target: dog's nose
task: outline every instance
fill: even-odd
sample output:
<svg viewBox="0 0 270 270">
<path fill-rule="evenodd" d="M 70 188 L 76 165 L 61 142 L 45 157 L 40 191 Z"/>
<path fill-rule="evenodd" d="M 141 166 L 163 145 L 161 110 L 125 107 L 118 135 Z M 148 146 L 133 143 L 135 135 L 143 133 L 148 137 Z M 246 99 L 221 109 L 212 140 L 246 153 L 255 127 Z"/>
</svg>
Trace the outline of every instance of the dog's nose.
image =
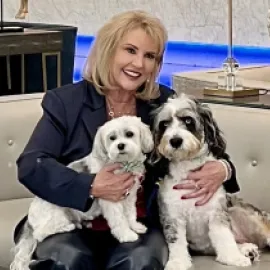
<svg viewBox="0 0 270 270">
<path fill-rule="evenodd" d="M 183 141 L 183 139 L 178 137 L 173 137 L 175 138 L 170 139 L 170 141 L 169 141 L 172 147 L 175 148 L 176 148 L 180 147 Z"/>
<path fill-rule="evenodd" d="M 125 144 L 123 143 L 119 143 L 118 146 L 119 151 L 120 150 L 124 150 L 125 146 Z"/>
</svg>

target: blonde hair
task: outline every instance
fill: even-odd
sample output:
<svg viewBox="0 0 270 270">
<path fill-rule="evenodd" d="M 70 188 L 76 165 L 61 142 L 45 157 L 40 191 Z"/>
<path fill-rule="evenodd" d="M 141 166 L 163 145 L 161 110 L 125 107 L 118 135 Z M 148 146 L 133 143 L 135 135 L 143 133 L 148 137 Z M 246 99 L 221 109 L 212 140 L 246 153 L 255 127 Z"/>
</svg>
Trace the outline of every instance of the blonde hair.
<svg viewBox="0 0 270 270">
<path fill-rule="evenodd" d="M 140 28 L 144 30 L 154 41 L 157 45 L 158 50 L 157 54 L 155 67 L 151 77 L 141 88 L 141 91 L 137 91 L 137 97 L 146 100 L 158 97 L 159 95 L 159 88 L 155 81 L 159 72 L 162 63 L 165 46 L 167 39 L 167 31 L 159 19 L 143 11 L 136 10 L 134 11 L 129 11 L 121 13 L 111 18 L 98 32 L 85 65 L 83 75 L 84 79 L 94 84 L 95 88 L 100 94 L 104 94 L 104 89 L 109 89 L 111 86 L 109 81 L 110 77 L 110 67 L 111 59 L 115 53 L 117 47 L 124 36 L 131 31 Z"/>
</svg>

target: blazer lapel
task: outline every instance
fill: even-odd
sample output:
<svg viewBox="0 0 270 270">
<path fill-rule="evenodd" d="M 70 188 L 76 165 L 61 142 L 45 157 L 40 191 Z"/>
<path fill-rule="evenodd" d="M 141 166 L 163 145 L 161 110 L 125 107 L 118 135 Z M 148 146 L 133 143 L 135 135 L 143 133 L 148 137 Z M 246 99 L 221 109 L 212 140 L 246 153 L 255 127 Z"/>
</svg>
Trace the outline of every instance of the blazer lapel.
<svg viewBox="0 0 270 270">
<path fill-rule="evenodd" d="M 146 101 L 141 100 L 137 100 L 136 104 L 137 110 L 137 116 L 140 117 L 145 124 L 150 125 L 151 120 L 150 116 L 151 108 L 150 104 Z"/>
<path fill-rule="evenodd" d="M 99 108 L 93 109 L 90 108 L 92 107 L 86 106 L 84 107 L 82 118 L 89 134 L 90 134 L 91 138 L 95 138 L 94 137 L 98 128 L 99 127 L 103 125 L 107 120 L 107 115 L 104 96 L 101 96 L 102 99 L 104 99 L 103 103 Z M 137 100 L 136 104 L 138 117 L 140 117 L 145 124 L 150 125 L 150 112 L 151 108 L 147 102 L 141 100 Z"/>
<path fill-rule="evenodd" d="M 88 83 L 87 86 L 87 93 L 84 99 L 84 104 L 82 114 L 82 119 L 88 133 L 91 139 L 93 140 L 96 134 L 98 128 L 104 124 L 107 120 L 105 101 L 105 100 L 104 96 L 100 95 L 92 85 Z"/>
<path fill-rule="evenodd" d="M 86 82 L 87 91 L 85 92 L 87 93 L 84 99 L 84 105 L 82 113 L 82 118 L 85 126 L 92 140 L 94 138 L 98 128 L 104 124 L 108 120 L 107 118 L 105 98 L 104 96 L 99 94 L 94 87 L 94 86 Z M 151 123 L 150 113 L 152 108 L 149 102 L 141 100 L 137 100 L 136 103 L 137 112 L 137 116 L 140 117 L 145 124 L 150 125 Z"/>
<path fill-rule="evenodd" d="M 91 138 L 92 139 L 94 139 L 95 136 L 98 128 L 103 125 L 106 121 L 107 120 L 106 115 L 106 111 L 105 107 L 101 107 L 101 108 L 94 110 L 96 111 L 92 111 L 88 108 L 84 108 L 82 118 L 87 131 Z"/>
</svg>

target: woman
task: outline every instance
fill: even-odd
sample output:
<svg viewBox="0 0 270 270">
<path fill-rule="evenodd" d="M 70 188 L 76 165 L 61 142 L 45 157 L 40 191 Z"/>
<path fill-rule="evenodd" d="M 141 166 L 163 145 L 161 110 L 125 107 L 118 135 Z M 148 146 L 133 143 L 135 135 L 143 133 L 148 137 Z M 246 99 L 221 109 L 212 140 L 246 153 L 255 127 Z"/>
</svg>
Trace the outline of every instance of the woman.
<svg viewBox="0 0 270 270">
<path fill-rule="evenodd" d="M 114 176 L 113 171 L 118 165 L 103 168 L 97 175 L 80 174 L 68 169 L 65 165 L 83 157 L 91 152 L 93 139 L 99 126 L 112 118 L 124 115 L 137 115 L 147 124 L 151 124 L 149 113 L 153 104 L 163 104 L 172 93 L 171 89 L 160 85 L 156 85 L 155 81 L 161 67 L 164 49 L 167 38 L 166 30 L 159 20 L 144 12 L 136 11 L 121 13 L 114 17 L 102 27 L 98 33 L 87 62 L 84 74 L 84 80 L 76 84 L 64 86 L 47 92 L 42 102 L 44 112 L 23 152 L 18 159 L 18 172 L 20 182 L 36 195 L 52 203 L 85 211 L 90 208 L 94 198 L 101 198 L 113 201 L 121 200 L 133 183 L 133 177 L 128 173 Z M 148 226 L 148 232 L 135 242 L 120 244 L 112 237 L 104 219 L 100 218 L 96 219 L 83 230 L 51 236 L 38 245 L 35 255 L 36 262 L 31 265 L 30 269 L 70 269 L 74 270 L 83 269 L 121 269 L 125 270 L 156 269 L 163 269 L 168 257 L 167 247 L 163 235 L 158 227 L 155 203 L 155 198 L 153 191 L 154 185 L 150 174 L 143 183 L 143 188 L 139 195 L 137 206 L 138 218 Z M 200 203 L 206 203 L 225 179 L 227 190 L 233 192 L 238 191 L 233 165 L 228 160 L 219 162 L 209 162 L 200 170 L 189 175 L 189 179 L 198 182 L 206 194 L 200 194 L 196 191 L 191 192 L 186 198 L 204 195 L 204 199 Z M 194 189 L 194 185 L 187 183 L 183 186 L 177 186 L 176 188 Z M 20 225 L 15 236 L 19 237 Z M 231 175 L 227 178 L 229 170 Z"/>
</svg>

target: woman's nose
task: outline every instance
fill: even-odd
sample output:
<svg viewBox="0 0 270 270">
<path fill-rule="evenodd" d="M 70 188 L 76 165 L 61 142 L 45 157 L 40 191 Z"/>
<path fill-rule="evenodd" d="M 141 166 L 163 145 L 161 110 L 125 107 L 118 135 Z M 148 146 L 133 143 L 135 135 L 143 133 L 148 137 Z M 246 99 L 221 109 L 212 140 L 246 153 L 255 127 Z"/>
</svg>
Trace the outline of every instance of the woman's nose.
<svg viewBox="0 0 270 270">
<path fill-rule="evenodd" d="M 144 67 L 143 66 L 143 57 L 139 55 L 136 55 L 133 60 L 133 65 L 138 68 Z"/>
</svg>

